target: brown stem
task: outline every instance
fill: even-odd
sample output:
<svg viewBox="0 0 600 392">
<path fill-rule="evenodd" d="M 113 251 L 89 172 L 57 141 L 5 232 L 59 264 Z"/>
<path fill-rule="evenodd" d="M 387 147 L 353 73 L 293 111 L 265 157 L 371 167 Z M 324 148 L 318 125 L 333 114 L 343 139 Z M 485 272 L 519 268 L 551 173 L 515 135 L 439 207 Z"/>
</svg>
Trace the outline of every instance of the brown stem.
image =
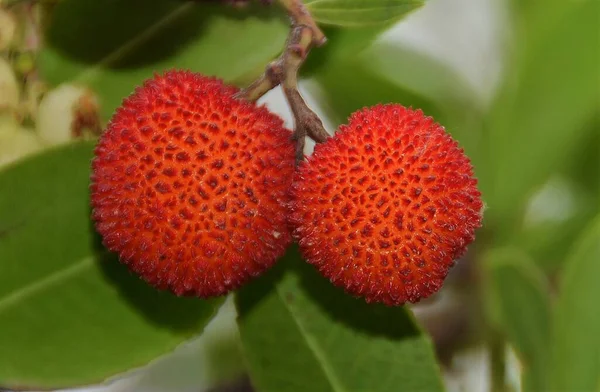
<svg viewBox="0 0 600 392">
<path fill-rule="evenodd" d="M 292 26 L 297 25 L 303 25 L 310 28 L 313 36 L 312 41 L 315 46 L 321 46 L 325 44 L 327 40 L 323 32 L 319 28 L 301 0 L 279 0 L 279 3 L 286 9 L 292 21 Z"/>
<path fill-rule="evenodd" d="M 305 60 L 312 46 L 320 46 L 326 42 L 325 36 L 316 24 L 301 0 L 277 0 L 286 9 L 291 19 L 291 29 L 286 42 L 285 48 L 280 57 L 268 65 L 263 75 L 249 86 L 238 93 L 236 97 L 254 102 L 276 86 L 281 85 L 295 120 L 295 129 L 292 137 L 296 144 L 296 157 L 298 162 L 303 159 L 303 150 L 306 136 L 310 137 L 316 142 L 324 142 L 329 136 L 324 128 L 321 120 L 307 105 L 298 90 L 298 72 Z"/>
<path fill-rule="evenodd" d="M 305 60 L 313 38 L 313 32 L 308 26 L 300 25 L 292 28 L 288 48 L 283 58 L 283 79 L 281 82 L 285 96 L 294 116 L 295 122 L 295 127 L 293 138 L 296 142 L 296 157 L 297 163 L 303 159 L 303 152 L 305 137 L 309 136 L 316 142 L 324 142 L 328 137 L 321 120 L 308 106 L 302 97 L 298 89 L 297 77 L 299 69 Z"/>
</svg>

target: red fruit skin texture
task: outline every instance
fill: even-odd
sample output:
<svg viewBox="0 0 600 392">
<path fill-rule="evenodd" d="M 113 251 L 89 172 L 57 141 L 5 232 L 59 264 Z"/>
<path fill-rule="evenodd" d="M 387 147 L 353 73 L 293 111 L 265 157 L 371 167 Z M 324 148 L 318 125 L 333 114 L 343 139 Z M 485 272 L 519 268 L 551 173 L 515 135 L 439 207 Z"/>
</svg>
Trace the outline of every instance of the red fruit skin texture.
<svg viewBox="0 0 600 392">
<path fill-rule="evenodd" d="M 206 298 L 225 294 L 271 267 L 283 253 L 292 240 L 287 224 L 286 205 L 295 166 L 293 145 L 281 119 L 266 109 L 232 97 L 238 90 L 217 79 L 186 71 L 172 70 L 147 81 L 126 99 L 114 115 L 96 147 L 92 166 L 91 201 L 96 227 L 108 249 L 118 253 L 121 261 L 150 284 L 159 289 L 168 289 L 177 295 L 196 296 Z"/>
<path fill-rule="evenodd" d="M 440 289 L 450 267 L 466 250 L 466 246 L 474 240 L 474 232 L 481 224 L 483 206 L 469 159 L 445 130 L 419 110 L 408 109 L 398 104 L 385 104 L 363 109 L 351 115 L 348 125 L 343 125 L 332 138 L 316 147 L 313 155 L 301 163 L 292 186 L 289 220 L 303 256 L 335 285 L 343 288 L 352 295 L 362 297 L 367 301 L 395 305 L 419 301 Z"/>
</svg>

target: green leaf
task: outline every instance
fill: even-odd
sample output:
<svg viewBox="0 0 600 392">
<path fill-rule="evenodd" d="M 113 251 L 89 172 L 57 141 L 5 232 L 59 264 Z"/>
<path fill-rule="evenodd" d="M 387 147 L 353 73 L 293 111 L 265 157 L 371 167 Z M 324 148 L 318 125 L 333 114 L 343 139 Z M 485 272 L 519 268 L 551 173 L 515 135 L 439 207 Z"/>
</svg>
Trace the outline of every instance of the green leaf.
<svg viewBox="0 0 600 392">
<path fill-rule="evenodd" d="M 352 60 L 365 49 L 369 47 L 380 35 L 394 24 L 380 24 L 382 25 L 359 27 L 361 28 L 349 29 L 340 27 L 326 26 L 322 28 L 328 40 L 325 46 L 312 49 L 311 52 L 301 70 L 303 76 L 308 77 L 316 77 L 322 72 L 326 72 L 333 67 L 342 68 L 346 60 Z"/>
<path fill-rule="evenodd" d="M 315 78 L 322 88 L 323 95 L 321 99 L 323 106 L 331 120 L 336 123 L 345 123 L 349 115 L 359 109 L 381 103 L 389 103 L 396 102 L 404 105 L 422 109 L 427 115 L 431 115 L 438 120 L 442 115 L 438 107 L 426 97 L 395 85 L 385 78 L 371 71 L 368 66 L 356 59 L 352 60 L 348 59 L 343 65 L 335 66 L 330 66 L 321 70 Z"/>
<path fill-rule="evenodd" d="M 584 233 L 572 250 L 565 266 L 555 313 L 553 340 L 553 368 L 551 373 L 553 382 L 549 390 L 559 390 L 596 391 L 600 386 L 600 328 L 600 314 L 597 310 L 600 296 L 600 286 L 597 281 L 600 274 L 600 215 L 598 215 L 591 226 Z"/>
<path fill-rule="evenodd" d="M 516 36 L 517 56 L 513 65 L 509 67 L 510 73 L 491 114 L 489 138 L 485 152 L 490 157 L 492 164 L 481 185 L 489 205 L 488 221 L 501 226 L 496 229 L 499 237 L 512 232 L 528 198 L 535 189 L 545 182 L 554 171 L 561 169 L 569 159 L 578 157 L 577 147 L 591 129 L 588 125 L 598 109 L 598 59 L 600 55 L 597 30 L 597 16 L 600 12 L 600 2 L 584 0 L 580 1 L 553 1 L 560 4 L 561 13 L 551 12 L 552 18 L 546 18 L 547 2 L 531 2 L 531 6 L 539 7 L 539 12 L 522 23 L 527 29 L 520 30 Z M 530 11 L 525 16 L 534 15 Z"/>
<path fill-rule="evenodd" d="M 406 89 L 414 93 L 422 95 L 442 105 L 459 104 L 476 108 L 478 104 L 475 93 L 461 76 L 440 62 L 422 53 L 388 42 L 378 42 L 362 52 L 359 56 L 360 61 L 368 66 L 370 71 L 384 77 L 395 85 Z"/>
<path fill-rule="evenodd" d="M 372 44 L 381 34 L 394 25 L 394 21 L 372 25 L 365 25 L 350 29 L 339 26 L 321 26 L 328 40 L 326 45 L 312 50 L 310 55 L 302 68 L 302 74 L 305 76 L 318 76 L 322 71 L 326 72 L 333 68 L 340 69 L 344 67 L 347 60 L 355 60 L 358 55 Z"/>
<path fill-rule="evenodd" d="M 90 221 L 88 190 L 93 143 L 78 143 L 51 150 L 3 168 L 0 172 L 0 341 L 0 386 L 11 388 L 47 389 L 93 383 L 141 365 L 171 350 L 188 338 L 201 332 L 223 301 L 178 298 L 168 293 L 155 290 L 132 274 L 102 247 Z"/>
<path fill-rule="evenodd" d="M 516 249 L 508 249 L 504 248 L 492 251 L 486 256 L 485 264 L 488 274 L 490 295 L 492 299 L 491 306 L 499 326 L 518 353 L 523 369 L 523 382 L 525 391 L 547 391 L 548 357 L 548 348 L 550 340 L 550 329 L 551 315 L 548 283 L 542 273 L 530 259 L 527 255 Z"/>
<path fill-rule="evenodd" d="M 185 68 L 211 75 L 215 75 L 231 82 L 262 72 L 266 64 L 281 51 L 289 25 L 277 7 L 263 7 L 259 5 L 251 5 L 240 10 L 222 6 L 172 0 L 153 1 L 139 0 L 65 0 L 57 5 L 52 15 L 46 35 L 46 44 L 40 55 L 40 68 L 45 80 L 55 85 L 66 82 L 80 83 L 91 87 L 101 98 L 103 116 L 107 120 L 125 96 L 129 95 L 137 85 L 157 72 L 172 68 Z"/>
<path fill-rule="evenodd" d="M 348 27 L 353 27 L 369 25 L 390 23 L 398 21 L 408 13 L 422 6 L 425 2 L 421 0 L 316 0 L 306 4 L 313 17 L 318 23 Z"/>
<path fill-rule="evenodd" d="M 569 253 L 571 244 L 578 238 L 580 234 L 593 220 L 600 211 L 599 199 L 598 194 L 586 188 L 584 182 L 580 183 L 564 175 L 558 175 L 550 178 L 548 182 L 533 196 L 528 205 L 522 227 L 514 233 L 512 243 L 518 246 L 531 255 L 539 266 L 549 272 L 553 272 L 563 265 Z M 581 157 L 574 163 L 582 169 L 576 175 L 592 175 L 597 162 L 583 156 L 586 151 L 582 148 Z M 593 168 L 584 168 L 586 163 Z M 593 147 L 598 150 L 599 143 Z M 585 173 L 586 169 L 592 173 Z"/>
<path fill-rule="evenodd" d="M 320 276 L 313 267 L 302 261 L 297 249 L 293 246 L 274 269 L 265 276 L 243 288 L 236 296 L 240 334 L 252 381 L 257 390 L 265 392 L 325 391 L 439 391 L 443 389 L 431 342 L 417 326 L 408 308 L 367 304 L 361 299 L 352 298 Z"/>
</svg>

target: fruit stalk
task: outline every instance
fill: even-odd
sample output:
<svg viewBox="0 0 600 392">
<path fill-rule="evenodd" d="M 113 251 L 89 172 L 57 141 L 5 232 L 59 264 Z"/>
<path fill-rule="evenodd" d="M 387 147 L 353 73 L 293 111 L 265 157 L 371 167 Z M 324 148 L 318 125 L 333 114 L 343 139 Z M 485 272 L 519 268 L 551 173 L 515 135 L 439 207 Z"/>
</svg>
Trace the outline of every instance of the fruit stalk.
<svg viewBox="0 0 600 392">
<path fill-rule="evenodd" d="M 308 106 L 298 90 L 297 75 L 310 50 L 314 46 L 322 46 L 326 41 L 326 37 L 316 24 L 301 0 L 279 0 L 280 5 L 285 8 L 291 18 L 291 28 L 283 52 L 280 57 L 268 65 L 263 75 L 241 92 L 236 97 L 254 102 L 276 86 L 281 85 L 294 117 L 295 123 L 293 138 L 296 144 L 296 158 L 297 162 L 303 159 L 303 153 L 306 135 L 310 137 L 316 142 L 324 142 L 329 136 L 324 128 L 321 120 Z"/>
<path fill-rule="evenodd" d="M 320 143 L 324 142 L 329 136 L 325 130 L 321 119 L 307 106 L 298 89 L 297 77 L 298 71 L 306 58 L 306 53 L 304 49 L 306 43 L 308 43 L 306 47 L 310 47 L 310 42 L 314 37 L 311 29 L 303 25 L 292 28 L 290 49 L 283 60 L 283 74 L 282 87 L 285 95 L 294 117 L 295 121 L 295 127 L 293 137 L 296 143 L 296 162 L 302 161 L 306 135 L 310 137 L 316 142 Z"/>
</svg>

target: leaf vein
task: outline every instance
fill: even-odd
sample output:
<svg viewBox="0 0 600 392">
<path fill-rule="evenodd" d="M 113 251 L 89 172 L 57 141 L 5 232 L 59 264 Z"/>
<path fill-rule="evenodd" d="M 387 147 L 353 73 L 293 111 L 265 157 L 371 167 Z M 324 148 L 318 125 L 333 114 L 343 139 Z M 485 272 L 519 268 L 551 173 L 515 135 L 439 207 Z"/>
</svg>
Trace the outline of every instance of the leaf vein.
<svg viewBox="0 0 600 392">
<path fill-rule="evenodd" d="M 43 291 L 74 276 L 92 266 L 95 260 L 94 256 L 89 256 L 67 267 L 53 273 L 45 277 L 20 288 L 12 292 L 0 299 L 0 314 L 13 306 L 18 304 L 22 301 Z"/>
<path fill-rule="evenodd" d="M 300 333 L 304 338 L 309 348 L 313 353 L 318 362 L 321 364 L 324 374 L 329 381 L 333 389 L 334 390 L 340 392 L 346 392 L 341 383 L 336 376 L 334 371 L 330 367 L 324 355 L 318 345 L 314 340 L 310 333 L 308 333 L 286 300 L 279 286 L 276 286 L 277 292 L 284 306 L 289 313 L 297 327 Z"/>
</svg>

